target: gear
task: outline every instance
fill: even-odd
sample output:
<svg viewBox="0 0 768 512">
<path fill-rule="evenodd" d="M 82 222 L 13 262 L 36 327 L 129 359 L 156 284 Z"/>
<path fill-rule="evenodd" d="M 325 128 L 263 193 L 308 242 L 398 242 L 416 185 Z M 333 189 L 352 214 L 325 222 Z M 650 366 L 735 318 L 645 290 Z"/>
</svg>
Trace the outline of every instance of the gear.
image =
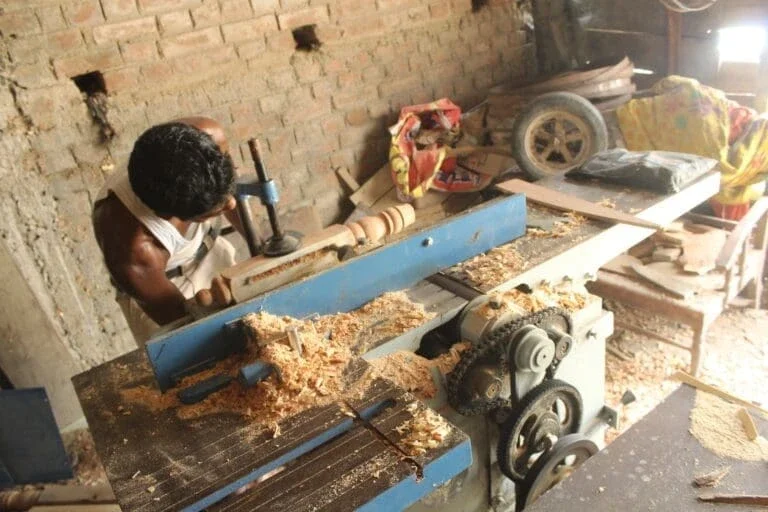
<svg viewBox="0 0 768 512">
<path fill-rule="evenodd" d="M 520 512 L 532 503 L 548 490 L 565 479 L 586 460 L 598 452 L 598 448 L 596 444 L 581 434 L 570 434 L 559 439 L 549 452 L 542 455 L 532 466 L 523 482 L 517 485 L 516 511 Z"/>
<path fill-rule="evenodd" d="M 485 336 L 483 340 L 464 351 L 461 358 L 446 380 L 446 388 L 449 402 L 454 409 L 461 414 L 470 416 L 488 413 L 496 409 L 510 406 L 510 400 L 500 397 L 497 384 L 509 374 L 508 345 L 519 330 L 528 325 L 545 328 L 560 327 L 569 333 L 571 329 L 571 321 L 567 313 L 558 308 L 548 308 L 503 325 Z M 548 375 L 554 375 L 560 360 L 556 356 L 546 371 Z"/>
<path fill-rule="evenodd" d="M 580 394 L 573 386 L 558 380 L 547 380 L 533 389 L 516 405 L 500 428 L 497 456 L 499 466 L 503 474 L 514 481 L 523 481 L 537 458 L 544 457 L 559 438 L 577 432 L 580 426 L 583 406 Z"/>
</svg>

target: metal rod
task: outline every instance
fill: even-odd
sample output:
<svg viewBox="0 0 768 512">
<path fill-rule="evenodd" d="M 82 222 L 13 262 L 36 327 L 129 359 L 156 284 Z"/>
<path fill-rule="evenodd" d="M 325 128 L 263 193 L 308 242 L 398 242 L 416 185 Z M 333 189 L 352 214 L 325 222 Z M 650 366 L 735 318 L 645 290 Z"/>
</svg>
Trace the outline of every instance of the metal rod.
<svg viewBox="0 0 768 512">
<path fill-rule="evenodd" d="M 241 220 L 245 237 L 251 257 L 261 254 L 261 242 L 257 233 L 253 216 L 248 200 L 249 196 L 243 195 L 237 195 L 236 200 L 237 202 L 238 214 Z"/>
<path fill-rule="evenodd" d="M 260 142 L 256 139 L 249 139 L 248 144 L 258 177 L 261 183 L 265 183 L 269 181 L 269 178 L 267 172 L 260 155 Z M 275 239 L 282 239 L 284 235 L 279 223 L 276 210 L 273 204 L 265 204 L 273 234 Z"/>
</svg>

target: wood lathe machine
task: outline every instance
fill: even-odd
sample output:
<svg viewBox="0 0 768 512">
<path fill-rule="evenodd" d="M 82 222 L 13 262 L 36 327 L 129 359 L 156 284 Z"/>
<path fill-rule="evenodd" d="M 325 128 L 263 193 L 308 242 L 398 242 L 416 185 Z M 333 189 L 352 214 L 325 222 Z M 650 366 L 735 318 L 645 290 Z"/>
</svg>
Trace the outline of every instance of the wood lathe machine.
<svg viewBox="0 0 768 512">
<path fill-rule="evenodd" d="M 433 224 L 410 227 L 385 244 L 362 253 L 352 252 L 319 269 L 297 274 L 272 289 L 254 291 L 251 286 L 296 267 L 285 261 L 265 271 L 261 259 L 250 259 L 212 288 L 210 303 L 197 312 L 197 319 L 154 338 L 146 347 L 76 376 L 73 380 L 111 484 L 123 510 L 462 510 L 521 510 L 602 447 L 605 427 L 616 423 L 616 413 L 604 403 L 604 342 L 613 330 L 612 315 L 584 288 L 600 266 L 653 233 L 653 228 L 585 220 L 559 230 L 569 217 L 526 201 L 522 194 L 500 196 Z M 247 412 L 227 412 L 228 400 L 246 400 L 264 386 L 280 387 L 280 369 L 258 367 L 246 318 L 255 314 L 287 315 L 297 320 L 352 311 L 385 293 L 399 290 L 431 315 L 393 336 L 371 324 L 362 327 L 355 338 L 364 349 L 337 373 L 354 383 L 379 359 L 404 351 L 429 360 L 465 344 L 456 364 L 448 370 L 431 369 L 437 394 L 422 401 L 390 380 L 375 377 L 357 393 L 264 425 Z M 673 196 L 553 179 L 540 182 L 544 187 L 596 203 L 609 196 L 619 208 L 650 224 L 668 224 L 718 191 L 720 175 L 711 172 Z M 412 452 L 407 440 L 409 425 L 435 410 L 446 422 L 422 451 Z M 409 208 L 399 208 L 377 218 L 384 223 L 383 236 L 405 227 Z M 329 227 L 358 248 L 359 238 L 373 236 L 374 227 Z M 208 404 L 221 408 L 215 414 L 187 415 L 185 409 Z M 336 256 L 345 244 L 336 242 L 293 255 L 296 261 L 331 245 Z M 185 393 L 199 404 L 186 406 L 175 397 Z M 332 331 L 325 336 L 329 344 L 338 342 Z M 500 268 L 493 276 L 477 269 Z M 245 370 L 244 384 L 234 378 Z"/>
</svg>

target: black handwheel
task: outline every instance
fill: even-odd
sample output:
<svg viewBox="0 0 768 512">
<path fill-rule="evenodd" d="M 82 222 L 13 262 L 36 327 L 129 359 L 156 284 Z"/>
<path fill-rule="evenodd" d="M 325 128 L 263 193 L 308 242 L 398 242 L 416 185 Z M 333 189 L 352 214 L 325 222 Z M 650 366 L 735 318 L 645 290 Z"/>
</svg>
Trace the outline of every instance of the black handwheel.
<svg viewBox="0 0 768 512">
<path fill-rule="evenodd" d="M 589 458 L 598 452 L 598 448 L 596 444 L 581 434 L 572 434 L 561 437 L 549 452 L 541 456 L 531 468 L 525 480 L 517 485 L 516 510 L 520 512 L 547 491 L 568 477 Z"/>
<path fill-rule="evenodd" d="M 518 164 L 531 178 L 540 179 L 549 176 L 562 174 L 584 163 L 595 154 L 608 148 L 608 134 L 606 124 L 599 110 L 587 100 L 580 96 L 570 93 L 558 92 L 541 95 L 524 109 L 516 119 L 513 129 L 512 146 L 513 154 Z"/>
<path fill-rule="evenodd" d="M 582 401 L 578 390 L 565 382 L 554 379 L 544 381 L 533 389 L 513 408 L 500 428 L 499 442 L 497 448 L 497 458 L 500 469 L 505 476 L 519 482 L 524 480 L 535 461 L 545 455 L 561 437 L 577 432 L 580 426 L 582 413 Z"/>
</svg>

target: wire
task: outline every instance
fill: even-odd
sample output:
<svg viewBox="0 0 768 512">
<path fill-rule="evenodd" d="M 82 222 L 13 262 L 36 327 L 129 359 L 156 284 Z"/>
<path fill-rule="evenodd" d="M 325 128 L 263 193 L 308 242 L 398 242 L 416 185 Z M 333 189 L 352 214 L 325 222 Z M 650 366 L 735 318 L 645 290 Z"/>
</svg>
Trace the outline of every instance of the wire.
<svg viewBox="0 0 768 512">
<path fill-rule="evenodd" d="M 686 5 L 691 3 L 691 0 L 659 0 L 666 8 L 672 11 L 680 13 L 685 13 L 702 11 L 707 9 L 714 5 L 719 0 L 705 0 L 703 4 L 701 4 L 701 0 L 692 3 L 698 3 L 702 5 Z"/>
</svg>

